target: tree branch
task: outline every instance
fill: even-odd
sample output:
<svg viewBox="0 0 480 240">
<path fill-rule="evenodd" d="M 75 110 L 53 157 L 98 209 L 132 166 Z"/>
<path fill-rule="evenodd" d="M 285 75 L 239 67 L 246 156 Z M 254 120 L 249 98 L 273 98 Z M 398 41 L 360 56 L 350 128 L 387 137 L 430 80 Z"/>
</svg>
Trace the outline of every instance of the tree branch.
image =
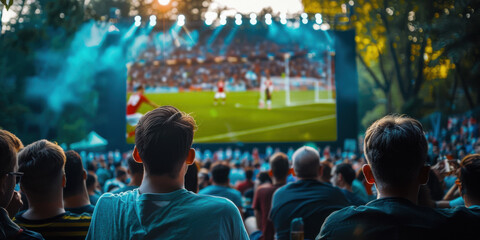
<svg viewBox="0 0 480 240">
<path fill-rule="evenodd" d="M 380 80 L 369 66 L 368 67 L 366 63 L 359 53 L 357 56 L 362 64 L 367 70 L 368 72 L 372 77 L 376 85 L 380 88 L 386 93 L 388 89 L 386 87 L 384 84 L 382 84 Z"/>
</svg>

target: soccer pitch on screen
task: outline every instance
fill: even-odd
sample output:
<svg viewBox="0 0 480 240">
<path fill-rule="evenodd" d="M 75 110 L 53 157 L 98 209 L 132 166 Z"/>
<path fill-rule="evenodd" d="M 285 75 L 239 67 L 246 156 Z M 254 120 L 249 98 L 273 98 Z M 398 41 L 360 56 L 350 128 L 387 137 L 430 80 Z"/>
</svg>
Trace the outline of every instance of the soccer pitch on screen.
<svg viewBox="0 0 480 240">
<path fill-rule="evenodd" d="M 290 98 L 296 99 L 288 107 L 285 103 L 285 90 L 272 92 L 272 109 L 259 108 L 258 102 L 259 98 L 259 91 L 227 92 L 226 103 L 213 105 L 214 92 L 149 93 L 145 94 L 146 97 L 160 105 L 170 105 L 175 106 L 183 111 L 191 114 L 196 120 L 198 128 L 195 134 L 194 143 L 250 142 L 292 142 L 315 141 L 335 141 L 337 137 L 336 114 L 336 104 L 328 98 L 329 92 L 324 90 L 319 92 L 320 101 L 315 101 L 315 90 L 295 91 L 290 91 Z M 138 111 L 143 114 L 153 109 L 151 106 L 143 104 Z M 126 142 L 134 144 L 134 137 L 129 137 Z"/>
<path fill-rule="evenodd" d="M 271 25 L 263 24 L 238 26 L 233 24 L 211 26 L 191 32 L 179 27 L 173 27 L 166 36 L 161 33 L 151 33 L 148 38 L 140 38 L 145 46 L 143 50 L 135 51 L 138 55 L 127 67 L 127 143 L 134 143 L 135 119 L 157 106 L 172 105 L 192 115 L 196 120 L 198 127 L 194 139 L 194 143 L 218 143 L 241 142 L 249 143 L 278 142 L 337 141 L 337 133 L 335 67 L 335 41 L 329 32 L 317 30 L 309 24 L 298 24 L 292 21 L 290 25 L 274 21 Z"/>
</svg>

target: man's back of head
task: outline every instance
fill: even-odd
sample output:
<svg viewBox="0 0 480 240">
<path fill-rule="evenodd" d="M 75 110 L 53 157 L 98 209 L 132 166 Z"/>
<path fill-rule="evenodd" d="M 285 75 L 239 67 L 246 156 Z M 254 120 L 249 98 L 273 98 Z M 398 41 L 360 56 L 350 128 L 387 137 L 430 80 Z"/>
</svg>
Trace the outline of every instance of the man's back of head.
<svg viewBox="0 0 480 240">
<path fill-rule="evenodd" d="M 320 163 L 320 157 L 318 151 L 311 147 L 305 146 L 295 151 L 292 157 L 293 163 L 293 168 L 297 177 L 305 179 L 314 179 L 318 178 L 321 168 Z"/>
<path fill-rule="evenodd" d="M 80 194 L 85 194 L 86 188 L 85 182 L 86 180 L 86 172 L 83 167 L 83 163 L 80 155 L 76 152 L 72 150 L 68 150 L 70 151 L 65 152 L 66 160 L 65 165 L 66 185 L 63 191 L 63 197 L 66 198 Z"/>
<path fill-rule="evenodd" d="M 162 106 L 145 114 L 140 120 L 136 128 L 136 145 L 133 156 L 137 162 L 143 162 L 145 172 L 143 180 L 139 188 L 119 194 L 105 194 L 98 200 L 88 234 L 87 239 L 130 239 L 134 238 L 151 239 L 176 239 L 180 238 L 193 239 L 248 239 L 240 214 L 233 203 L 223 198 L 216 198 L 190 192 L 184 188 L 185 181 L 184 177 L 189 165 L 193 163 L 195 156 L 195 151 L 191 148 L 196 123 L 192 117 L 171 106 Z M 174 232 L 171 227 L 175 226 Z"/>
<path fill-rule="evenodd" d="M 347 163 L 342 163 L 337 165 L 333 167 L 333 173 L 334 173 L 332 178 L 334 178 L 332 182 L 334 186 L 338 186 L 338 187 L 342 188 L 345 186 L 340 186 L 344 184 L 351 186 L 356 176 L 355 172 L 353 169 L 351 164 Z M 337 182 L 339 181 L 338 176 L 341 176 L 341 183 Z"/>
<path fill-rule="evenodd" d="M 271 172 L 272 170 L 272 176 L 278 181 L 285 181 L 289 173 L 290 169 L 289 163 L 287 155 L 281 152 L 278 152 L 271 156 L 269 161 Z"/>
<path fill-rule="evenodd" d="M 195 121 L 191 116 L 180 111 L 176 108 L 171 106 L 162 106 L 147 113 L 141 118 L 136 128 L 135 137 L 136 148 L 139 156 L 144 165 L 146 174 L 158 176 L 165 175 L 173 178 L 177 178 L 181 167 L 188 155 L 193 141 L 194 131 L 196 127 Z"/>
<path fill-rule="evenodd" d="M 40 202 L 50 201 L 60 196 L 61 199 L 64 177 L 64 169 L 66 158 L 64 152 L 60 146 L 46 140 L 40 140 L 28 145 L 19 153 L 18 157 L 19 171 L 24 173 L 21 182 L 22 189 L 27 195 L 30 201 L 34 200 Z"/>
<path fill-rule="evenodd" d="M 422 126 L 418 120 L 403 116 L 388 115 L 378 120 L 369 127 L 366 132 L 364 148 L 367 161 L 371 168 L 372 172 L 377 188 L 394 189 L 403 191 L 411 186 L 418 186 L 419 174 L 427 159 L 427 143 Z"/>
<path fill-rule="evenodd" d="M 459 172 L 459 178 L 461 190 L 462 195 L 465 201 L 465 206 L 469 207 L 476 205 L 480 205 L 480 154 L 472 154 L 466 156 L 461 162 Z"/>
<path fill-rule="evenodd" d="M 0 191 L 0 207 L 5 209 L 12 199 L 15 182 L 13 177 L 8 174 L 15 171 L 16 163 L 16 156 L 17 156 L 15 148 L 7 134 L 0 134 Z M 3 132 L 7 131 L 1 130 Z"/>
<path fill-rule="evenodd" d="M 221 162 L 218 162 L 213 165 L 211 170 L 212 178 L 213 182 L 216 184 L 223 185 L 228 184 L 229 180 L 230 169 L 229 165 Z"/>
<path fill-rule="evenodd" d="M 0 137 L 4 139 L 9 142 L 16 151 L 17 153 L 24 147 L 23 144 L 20 139 L 13 134 L 5 130 L 0 129 Z"/>
</svg>

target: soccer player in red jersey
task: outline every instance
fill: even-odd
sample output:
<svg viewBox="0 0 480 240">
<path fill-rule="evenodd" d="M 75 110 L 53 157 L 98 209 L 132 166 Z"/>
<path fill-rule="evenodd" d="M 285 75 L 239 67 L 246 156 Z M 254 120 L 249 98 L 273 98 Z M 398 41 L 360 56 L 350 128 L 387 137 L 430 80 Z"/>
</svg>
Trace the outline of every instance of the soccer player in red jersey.
<svg viewBox="0 0 480 240">
<path fill-rule="evenodd" d="M 222 103 L 224 106 L 226 99 L 225 88 L 225 84 L 223 80 L 224 79 L 220 79 L 217 83 L 217 90 L 214 97 L 214 105 L 217 105 L 217 99 L 221 98 L 222 99 Z"/>
<path fill-rule="evenodd" d="M 139 119 L 144 115 L 138 112 L 137 112 L 140 107 L 142 103 L 146 103 L 154 108 L 158 108 L 159 106 L 144 96 L 144 88 L 141 84 L 137 89 L 137 91 L 131 95 L 130 96 L 127 103 L 126 116 L 127 120 L 127 124 L 133 127 L 136 126 L 139 120 Z M 135 130 L 128 132 L 127 138 L 135 135 Z"/>
</svg>

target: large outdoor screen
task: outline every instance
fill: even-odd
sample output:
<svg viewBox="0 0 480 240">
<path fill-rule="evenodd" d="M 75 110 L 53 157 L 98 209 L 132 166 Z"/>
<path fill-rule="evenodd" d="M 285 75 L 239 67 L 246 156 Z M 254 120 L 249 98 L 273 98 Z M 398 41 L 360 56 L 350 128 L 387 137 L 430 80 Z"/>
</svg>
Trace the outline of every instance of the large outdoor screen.
<svg viewBox="0 0 480 240">
<path fill-rule="evenodd" d="M 206 26 L 201 30 L 191 31 L 187 28 L 176 25 L 163 31 L 144 31 L 135 35 L 134 38 L 142 38 L 142 49 L 128 65 L 126 110 L 127 126 L 127 143 L 134 143 L 134 129 L 139 118 L 156 106 L 172 105 L 192 115 L 196 120 L 198 127 L 194 139 L 195 143 L 254 142 L 282 142 L 335 141 L 337 137 L 336 98 L 334 58 L 335 57 L 334 40 L 327 31 L 297 22 L 290 22 L 283 24 L 274 21 L 271 25 L 256 24 Z"/>
</svg>

